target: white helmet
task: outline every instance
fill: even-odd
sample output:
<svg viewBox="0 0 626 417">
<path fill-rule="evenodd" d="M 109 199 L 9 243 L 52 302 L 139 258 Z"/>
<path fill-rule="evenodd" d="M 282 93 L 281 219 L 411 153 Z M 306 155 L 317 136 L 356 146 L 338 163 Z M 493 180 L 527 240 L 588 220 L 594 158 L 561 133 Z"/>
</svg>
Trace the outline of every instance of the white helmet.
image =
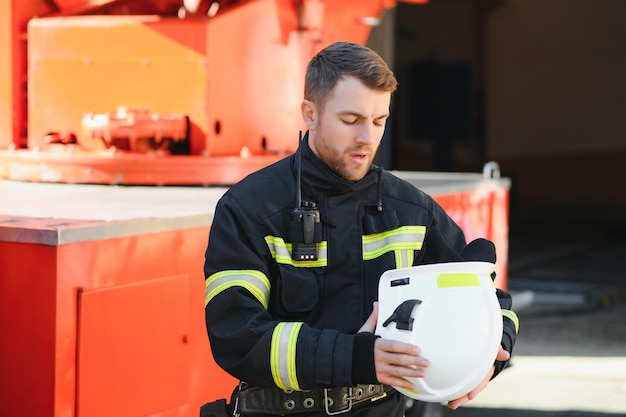
<svg viewBox="0 0 626 417">
<path fill-rule="evenodd" d="M 383 338 L 396 340 L 417 345 L 422 351 L 421 356 L 431 361 L 424 378 L 407 378 L 415 384 L 415 390 L 394 387 L 410 398 L 428 402 L 445 402 L 464 396 L 476 387 L 486 376 L 496 357 L 502 336 L 503 321 L 493 282 L 490 275 L 494 269 L 494 264 L 489 262 L 472 261 L 434 264 L 391 270 L 382 274 L 379 284 L 379 310 L 376 333 Z"/>
</svg>

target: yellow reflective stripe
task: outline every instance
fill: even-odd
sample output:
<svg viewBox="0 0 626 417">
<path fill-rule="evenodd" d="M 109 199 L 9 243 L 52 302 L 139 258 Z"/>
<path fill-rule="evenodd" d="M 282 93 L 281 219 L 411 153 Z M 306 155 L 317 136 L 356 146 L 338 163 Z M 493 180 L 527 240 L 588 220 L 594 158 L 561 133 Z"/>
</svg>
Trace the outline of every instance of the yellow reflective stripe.
<svg viewBox="0 0 626 417">
<path fill-rule="evenodd" d="M 440 288 L 445 288 L 467 286 L 480 286 L 480 280 L 476 274 L 468 273 L 446 273 L 438 275 L 437 280 L 437 286 Z"/>
<path fill-rule="evenodd" d="M 516 335 L 519 331 L 519 319 L 515 312 L 514 312 L 510 310 L 502 309 L 502 315 L 512 320 L 515 326 L 515 329 Z"/>
<path fill-rule="evenodd" d="M 205 280 L 205 308 L 216 295 L 229 288 L 238 286 L 247 289 L 267 310 L 270 290 L 270 281 L 262 272 L 255 270 L 227 270 L 214 273 Z"/>
<path fill-rule="evenodd" d="M 413 266 L 414 254 L 413 250 L 395 250 L 394 252 L 395 254 L 396 268 L 405 268 Z"/>
<path fill-rule="evenodd" d="M 366 235 L 362 236 L 363 246 L 363 260 L 371 260 L 377 258 L 388 252 L 399 250 L 420 250 L 424 240 L 426 230 L 426 226 L 403 226 L 396 229 L 376 234 Z"/>
<path fill-rule="evenodd" d="M 300 390 L 296 372 L 296 353 L 297 337 L 302 326 L 302 322 L 281 322 L 275 328 L 272 335 L 270 358 L 270 365 L 273 378 L 276 385 L 280 388 L 286 390 Z"/>
<path fill-rule="evenodd" d="M 318 243 L 318 259 L 309 261 L 295 261 L 291 258 L 292 248 L 292 243 L 286 243 L 283 238 L 268 235 L 265 238 L 266 243 L 274 259 L 277 263 L 291 265 L 297 267 L 323 267 L 327 266 L 328 259 L 327 256 L 327 242 L 325 241 Z"/>
</svg>

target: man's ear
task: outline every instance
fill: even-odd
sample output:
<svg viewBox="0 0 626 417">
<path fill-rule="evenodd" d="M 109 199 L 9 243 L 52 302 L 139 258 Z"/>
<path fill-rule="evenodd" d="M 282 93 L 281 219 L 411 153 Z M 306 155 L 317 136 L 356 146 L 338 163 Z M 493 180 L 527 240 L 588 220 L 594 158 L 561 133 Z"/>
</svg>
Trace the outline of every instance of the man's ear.
<svg viewBox="0 0 626 417">
<path fill-rule="evenodd" d="M 319 116 L 317 108 L 314 103 L 306 99 L 301 102 L 301 110 L 304 122 L 309 130 L 314 129 L 316 125 Z"/>
</svg>

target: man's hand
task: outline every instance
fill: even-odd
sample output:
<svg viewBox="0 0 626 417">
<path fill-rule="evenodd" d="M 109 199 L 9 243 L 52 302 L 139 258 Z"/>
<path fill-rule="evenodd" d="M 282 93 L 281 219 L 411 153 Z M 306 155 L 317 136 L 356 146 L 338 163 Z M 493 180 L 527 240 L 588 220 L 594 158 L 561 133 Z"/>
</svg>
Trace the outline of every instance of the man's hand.
<svg viewBox="0 0 626 417">
<path fill-rule="evenodd" d="M 448 408 L 455 410 L 460 406 L 465 403 L 475 398 L 487 385 L 491 379 L 495 371 L 495 365 L 491 367 L 491 368 L 488 374 L 478 386 L 466 395 L 457 399 L 448 402 Z M 507 361 L 510 357 L 510 353 L 506 351 L 500 346 L 496 358 L 497 361 Z"/>
<path fill-rule="evenodd" d="M 429 367 L 429 361 L 419 356 L 421 352 L 417 346 L 393 340 L 379 338 L 375 341 L 374 350 L 374 356 L 376 375 L 378 382 L 385 384 L 411 389 L 415 388 L 414 384 L 405 378 L 420 378 L 425 376 L 426 372 L 424 368 Z M 375 302 L 370 316 L 364 324 L 359 330 L 359 332 L 374 332 L 376 327 L 378 312 L 378 303 Z"/>
</svg>

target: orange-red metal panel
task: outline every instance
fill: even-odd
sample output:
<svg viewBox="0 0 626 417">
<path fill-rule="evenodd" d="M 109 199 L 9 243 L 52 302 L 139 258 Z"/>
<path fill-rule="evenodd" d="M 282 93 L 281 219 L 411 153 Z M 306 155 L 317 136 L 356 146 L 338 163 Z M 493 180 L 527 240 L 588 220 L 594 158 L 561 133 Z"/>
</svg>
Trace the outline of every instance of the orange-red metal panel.
<svg viewBox="0 0 626 417">
<path fill-rule="evenodd" d="M 31 76 L 29 86 L 29 146 L 44 148 L 44 136 L 50 131 L 70 131 L 80 135 L 82 115 L 89 112 L 106 113 L 125 105 L 142 107 L 154 112 L 185 113 L 191 118 L 191 153 L 213 156 L 238 155 L 244 147 L 252 154 L 262 154 L 266 148 L 290 153 L 297 145 L 297 131 L 303 127 L 299 114 L 304 68 L 314 50 L 309 32 L 292 32 L 292 38 L 287 45 L 280 43 L 280 30 L 275 2 L 266 0 L 249 3 L 233 12 L 226 12 L 210 20 L 183 20 L 153 16 L 84 16 L 60 18 L 34 19 L 29 23 L 29 52 Z"/>
<path fill-rule="evenodd" d="M 84 113 L 109 113 L 121 106 L 142 107 L 152 112 L 190 115 L 190 154 L 214 157 L 247 154 L 265 156 L 276 151 L 286 153 L 295 150 L 295 132 L 304 127 L 298 115 L 305 66 L 311 56 L 324 46 L 336 40 L 366 41 L 371 23 L 396 4 L 394 0 L 349 0 L 338 2 L 315 0 L 294 1 L 286 0 L 224 1 L 216 15 L 210 18 L 175 19 L 180 2 L 173 0 L 155 0 L 148 2 L 97 0 L 29 1 L 1 0 L 0 7 L 4 17 L 12 15 L 10 28 L 0 32 L 0 44 L 10 44 L 0 69 L 0 78 L 11 81 L 0 87 L 0 107 L 11 107 L 11 112 L 0 112 L 8 121 L 2 124 L 10 133 L 0 131 L 0 149 L 13 143 L 26 148 L 25 134 L 28 130 L 28 148 L 45 153 L 47 134 L 53 132 L 80 134 Z M 90 161 L 78 152 L 71 157 L 64 175 L 57 181 L 72 182 L 94 182 L 79 175 L 69 175 Z M 30 26 L 29 41 L 28 126 L 26 122 L 26 23 Z M 189 176 L 184 180 L 161 179 L 156 184 L 204 183 L 208 180 L 191 182 Z M 15 156 L 25 159 L 21 172 L 38 171 L 22 153 Z M 216 172 L 212 184 L 233 183 L 219 179 L 223 172 Z M 118 177 L 107 176 L 102 183 L 119 183 Z M 243 168 L 234 180 L 240 179 L 251 170 Z M 124 179 L 125 183 L 147 183 L 142 180 Z M 36 174 L 23 179 L 41 182 Z M 136 13 L 159 13 L 163 15 L 140 16 Z M 85 13 L 103 13 L 91 16 L 70 16 Z M 35 16 L 67 16 L 54 18 L 31 18 Z M 141 163 L 141 171 L 152 166 Z M 115 159 L 108 164 L 126 163 Z M 186 158 L 176 162 L 186 166 Z M 412 0 L 419 4 L 427 0 Z"/>
<path fill-rule="evenodd" d="M 87 14 L 101 14 L 105 15 L 112 14 L 144 14 L 151 13 L 169 15 L 175 16 L 182 4 L 182 0 L 84 0 L 54 0 L 54 4 L 59 11 L 52 14 L 57 16 L 61 15 L 65 16 Z"/>
<path fill-rule="evenodd" d="M 166 389 L 165 383 L 171 384 L 172 393 L 160 402 L 156 399 L 153 405 L 169 406 L 183 397 L 182 389 L 189 388 L 185 401 L 154 415 L 173 417 L 196 417 L 201 404 L 214 399 L 229 396 L 236 382 L 213 362 L 204 324 L 202 260 L 208 234 L 208 226 L 51 246 L 0 242 L 0 339 L 0 368 L 3 388 L 0 393 L 0 415 L 35 415 L 43 417 L 76 416 L 77 403 L 89 411 L 97 406 L 94 391 L 98 363 L 84 369 L 76 365 L 81 352 L 87 359 L 97 357 L 96 346 L 91 338 L 83 351 L 79 352 L 79 288 L 87 295 L 87 322 L 115 332 L 110 326 L 123 320 L 118 316 L 107 322 L 97 321 L 94 315 L 101 306 L 104 312 L 118 307 L 127 312 L 131 309 L 129 297 L 133 290 L 122 295 L 115 305 L 95 305 L 102 300 L 109 302 L 119 294 L 115 289 L 146 288 L 143 300 L 136 299 L 138 311 L 134 311 L 127 324 L 138 323 L 148 312 L 156 317 L 142 324 L 147 328 L 160 329 L 163 312 L 170 312 L 171 307 L 158 305 L 166 297 L 161 286 L 149 286 L 161 277 L 178 277 L 174 281 L 182 287 L 172 291 L 173 282 L 164 284 L 171 292 L 168 302 L 183 306 L 169 332 L 167 323 L 164 327 L 165 334 L 172 335 L 182 329 L 188 329 L 186 340 L 182 333 L 177 341 L 151 345 L 145 356 L 152 359 L 177 351 L 178 357 L 164 359 L 168 380 L 156 383 L 158 390 Z M 101 354 L 111 359 L 112 342 L 120 349 L 136 352 L 147 348 L 137 337 L 143 333 L 139 330 L 131 339 L 119 338 L 101 346 Z M 147 405 L 147 392 L 138 398 L 123 397 L 116 405 L 134 411 Z M 185 369 L 170 369 L 175 364 L 190 364 Z M 82 390 L 76 376 L 87 378 Z M 167 336 L 152 335 L 152 340 Z M 81 392 L 88 396 L 83 402 Z M 181 346 L 173 346 L 180 340 Z"/>
<path fill-rule="evenodd" d="M 77 16 L 77 17 L 32 19 L 29 25 L 29 147 L 45 147 L 44 138 L 48 132 L 70 131 L 80 136 L 83 116 L 87 113 L 106 113 L 117 110 L 121 106 L 141 107 L 159 113 L 183 113 L 189 115 L 192 124 L 200 128 L 192 131 L 202 137 L 191 137 L 192 154 L 200 154 L 204 148 L 204 136 L 207 130 L 206 86 L 206 23 L 200 20 L 186 21 L 155 16 Z M 176 37 L 166 35 L 175 32 Z"/>
<path fill-rule="evenodd" d="M 189 398 L 189 368 L 195 365 L 189 362 L 189 327 L 190 315 L 199 313 L 189 305 L 189 275 L 183 275 L 129 284 L 79 292 L 78 388 L 77 415 L 93 417 L 131 417 L 155 414 L 184 406 Z"/>
<path fill-rule="evenodd" d="M 77 339 L 75 334 L 77 326 L 76 318 L 77 304 L 67 302 L 68 295 L 75 293 L 78 286 L 86 292 L 92 289 L 113 287 L 119 285 L 147 282 L 160 277 L 184 274 L 187 278 L 188 294 L 186 302 L 189 307 L 189 331 L 186 349 L 190 366 L 185 371 L 185 381 L 170 380 L 171 385 L 188 383 L 190 393 L 186 403 L 171 411 L 170 416 L 196 416 L 201 404 L 209 400 L 229 395 L 236 383 L 233 379 L 218 368 L 213 362 L 204 326 L 203 302 L 204 298 L 204 280 L 202 274 L 202 261 L 208 228 L 196 228 L 71 244 L 59 246 L 59 309 L 57 319 L 57 335 L 57 360 L 65 368 L 57 371 L 57 411 L 65 405 L 74 407 L 76 382 L 74 377 L 76 373 L 75 362 Z M 152 355 L 163 355 L 162 346 L 152 346 Z M 65 300 L 62 308 L 60 299 L 62 295 Z M 64 375 L 73 375 L 68 380 Z"/>
<path fill-rule="evenodd" d="M 13 55 L 14 37 L 13 0 L 0 0 L 0 149 L 7 149 L 13 142 L 15 121 L 14 120 L 14 112 L 13 69 L 15 60 Z"/>
<path fill-rule="evenodd" d="M 508 283 L 508 258 L 509 226 L 509 189 L 504 187 L 490 187 L 448 194 L 434 195 L 435 199 L 450 216 L 462 229 L 468 242 L 477 238 L 485 238 L 490 240 L 495 244 L 497 253 L 496 268 L 496 285 L 500 288 L 506 290 Z"/>
<path fill-rule="evenodd" d="M 148 2 L 140 2 L 112 0 L 57 0 L 53 1 L 45 0 L 0 0 L 0 149 L 5 148 L 14 144 L 19 147 L 27 147 L 27 45 L 26 29 L 29 20 L 36 16 L 46 16 L 64 14 L 81 14 L 87 11 L 100 11 L 106 14 L 151 13 L 166 13 L 174 15 L 181 2 L 176 0 L 155 0 Z"/>
<path fill-rule="evenodd" d="M 110 0 L 54 0 L 54 2 L 60 10 L 69 9 L 86 9 L 90 6 L 97 5 L 105 5 L 114 1 Z"/>
<path fill-rule="evenodd" d="M 355 0 L 340 3 L 309 0 L 300 3 L 281 0 L 263 0 L 239 3 L 209 19 L 180 19 L 155 16 L 81 16 L 33 19 L 29 24 L 29 147 L 46 149 L 45 136 L 51 132 L 73 132 L 81 142 L 81 122 L 86 113 L 108 113 L 122 106 L 140 107 L 152 112 L 188 114 L 190 118 L 190 154 L 216 157 L 249 154 L 255 156 L 292 152 L 297 146 L 297 131 L 304 128 L 299 113 L 305 67 L 312 55 L 329 43 L 340 39 L 364 43 L 370 30 L 363 18 L 380 17 L 387 2 L 380 0 L 359 1 Z M 83 182 L 82 177 L 59 179 L 68 182 Z M 73 153 L 71 159 L 81 159 L 80 153 Z M 237 180 L 248 173 L 239 173 Z M 124 161 L 110 160 L 114 164 Z"/>
<path fill-rule="evenodd" d="M 99 154 L 87 152 L 74 152 L 70 147 L 60 152 L 32 152 L 23 150 L 6 152 L 0 152 L 0 178 L 23 181 L 107 184 L 185 185 L 232 185 L 244 176 L 266 166 L 285 156 L 276 154 L 258 155 L 242 158 L 238 156 L 208 157 L 194 155 L 190 156 L 175 156 L 161 157 L 154 155 L 126 153 L 110 154 Z"/>
<path fill-rule="evenodd" d="M 13 128 L 13 141 L 17 147 L 23 148 L 27 147 L 27 87 L 28 77 L 27 72 L 28 68 L 27 55 L 27 25 L 30 19 L 34 16 L 38 16 L 45 15 L 51 11 L 50 1 L 42 0 L 32 0 L 28 1 L 12 0 L 13 7 L 12 22 L 12 67 L 13 72 L 12 76 L 13 90 L 12 104 Z"/>
<path fill-rule="evenodd" d="M 227 12 L 208 21 L 208 86 L 207 107 L 209 111 L 209 131 L 206 148 L 211 156 L 238 153 L 245 147 L 253 154 L 263 153 L 265 148 L 286 152 L 292 152 L 297 144 L 297 131 L 305 128 L 300 116 L 300 110 L 306 66 L 311 57 L 320 49 L 336 40 L 343 40 L 364 43 L 371 28 L 359 22 L 361 15 L 368 17 L 382 12 L 381 0 L 351 0 L 339 2 L 309 0 L 301 3 L 282 0 L 251 1 L 234 12 Z M 220 134 L 214 128 L 220 125 Z"/>
<path fill-rule="evenodd" d="M 209 113 L 210 126 L 220 125 L 219 135 L 213 128 L 208 137 L 206 147 L 211 155 L 238 154 L 245 145 L 252 154 L 262 153 L 264 140 L 268 149 L 291 152 L 297 145 L 297 131 L 304 128 L 300 115 L 300 104 L 304 79 L 304 68 L 312 50 L 312 42 L 308 32 L 292 32 L 287 44 L 281 42 L 281 33 L 275 1 L 264 1 L 251 2 L 234 13 L 227 13 L 210 21 L 208 25 L 208 59 L 207 76 L 209 80 L 207 95 L 207 106 Z"/>
<path fill-rule="evenodd" d="M 0 416 L 53 416 L 55 375 L 56 271 L 56 250 L 52 247 L 31 245 L 12 242 L 0 242 Z"/>
</svg>

